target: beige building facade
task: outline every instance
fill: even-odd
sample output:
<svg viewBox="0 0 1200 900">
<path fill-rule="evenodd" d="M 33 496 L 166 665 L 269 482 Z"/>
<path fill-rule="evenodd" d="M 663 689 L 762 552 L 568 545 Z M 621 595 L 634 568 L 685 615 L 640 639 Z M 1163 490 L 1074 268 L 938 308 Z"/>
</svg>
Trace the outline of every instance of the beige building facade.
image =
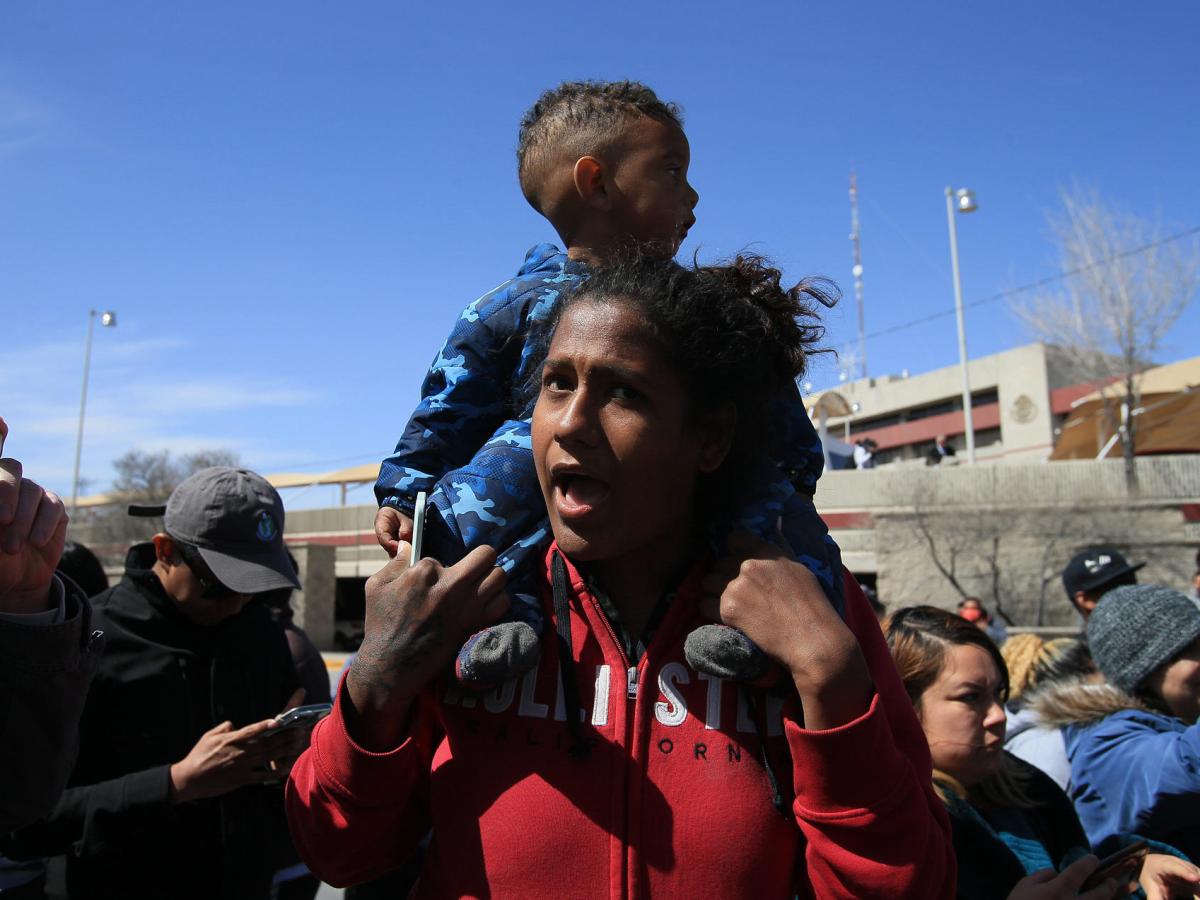
<svg viewBox="0 0 1200 900">
<path fill-rule="evenodd" d="M 1060 349 L 1038 342 L 970 361 L 968 366 L 977 457 L 983 463 L 1043 461 L 1051 454 L 1057 430 L 1075 400 L 1095 390 L 1095 385 L 1083 381 Z M 961 454 L 966 448 L 960 366 L 953 366 L 917 375 L 901 374 L 851 381 L 807 400 L 809 408 L 828 407 L 826 426 L 829 434 L 848 442 L 869 437 L 878 444 L 877 463 L 921 463 L 940 434 Z"/>
</svg>

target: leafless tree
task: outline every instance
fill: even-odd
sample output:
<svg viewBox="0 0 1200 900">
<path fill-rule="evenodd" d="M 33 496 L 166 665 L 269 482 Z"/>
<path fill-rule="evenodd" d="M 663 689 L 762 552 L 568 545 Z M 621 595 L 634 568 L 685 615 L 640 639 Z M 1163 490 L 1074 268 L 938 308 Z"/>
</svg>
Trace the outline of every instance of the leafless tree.
<svg viewBox="0 0 1200 900">
<path fill-rule="evenodd" d="M 977 509 L 930 509 L 919 503 L 913 506 L 913 522 L 930 562 L 961 598 L 987 596 L 985 605 L 1009 625 L 1015 624 L 1007 606 L 1009 597 L 1013 595 L 1012 572 L 1005 564 L 1006 538 L 1021 533 L 1013 515 L 990 513 Z M 970 589 L 973 582 L 981 587 L 975 590 Z"/>
<path fill-rule="evenodd" d="M 1200 273 L 1200 250 L 1194 242 L 1164 241 L 1162 224 L 1115 209 L 1095 192 L 1078 187 L 1061 193 L 1061 210 L 1050 219 L 1063 270 L 1070 273 L 1060 294 L 1038 297 L 1031 303 L 1015 306 L 1015 311 L 1039 340 L 1061 346 L 1072 362 L 1101 392 L 1109 432 L 1120 436 L 1128 488 L 1136 492 L 1136 416 L 1131 414 L 1141 406 L 1137 375 L 1152 363 L 1166 335 L 1196 292 Z"/>
<path fill-rule="evenodd" d="M 130 450 L 114 461 L 113 465 L 117 475 L 113 483 L 113 492 L 124 502 L 150 502 L 163 501 L 180 482 L 201 469 L 213 466 L 239 466 L 239 459 L 236 453 L 223 449 L 205 449 L 173 459 L 168 451 L 150 452 Z"/>
<path fill-rule="evenodd" d="M 936 602 L 947 584 L 958 598 L 978 596 L 991 611 L 1009 624 L 1034 625 L 1063 624 L 1074 616 L 1062 595 L 1061 574 L 1067 560 L 1083 548 L 1095 545 L 1116 546 L 1138 561 L 1151 561 L 1159 579 L 1172 584 L 1186 583 L 1190 556 L 1181 552 L 1175 541 L 1145 540 L 1155 512 L 1122 504 L 1079 504 L 1017 508 L 935 506 L 917 501 L 908 510 L 891 512 L 886 538 L 907 557 L 903 578 L 930 599 L 916 602 Z"/>
</svg>

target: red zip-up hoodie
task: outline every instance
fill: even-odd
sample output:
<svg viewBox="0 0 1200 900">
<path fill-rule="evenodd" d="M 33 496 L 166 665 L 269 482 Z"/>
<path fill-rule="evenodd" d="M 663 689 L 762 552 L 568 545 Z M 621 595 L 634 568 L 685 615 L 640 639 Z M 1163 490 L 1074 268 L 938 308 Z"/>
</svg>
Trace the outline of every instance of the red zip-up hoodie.
<svg viewBox="0 0 1200 900">
<path fill-rule="evenodd" d="M 370 753 L 349 737 L 342 713 L 344 684 L 332 714 L 318 725 L 287 786 L 287 808 L 294 841 L 313 872 L 331 885 L 357 884 L 401 865 L 431 828 L 433 836 L 414 897 L 627 898 L 953 897 L 955 866 L 947 816 L 932 788 L 929 750 L 872 611 L 852 578 L 846 576 L 847 622 L 861 646 L 877 690 L 866 713 L 844 726 L 820 732 L 802 728 L 798 695 L 774 696 L 697 673 L 684 661 L 683 640 L 703 620 L 697 609 L 703 573 L 698 567 L 681 586 L 639 663 L 631 666 L 601 606 L 568 562 L 571 639 L 587 755 L 574 755 L 553 630 L 549 627 L 538 669 L 485 695 L 470 695 L 443 680 L 426 691 L 415 710 L 409 738 L 389 753 Z M 774 775 L 786 802 L 775 806 Z"/>
</svg>

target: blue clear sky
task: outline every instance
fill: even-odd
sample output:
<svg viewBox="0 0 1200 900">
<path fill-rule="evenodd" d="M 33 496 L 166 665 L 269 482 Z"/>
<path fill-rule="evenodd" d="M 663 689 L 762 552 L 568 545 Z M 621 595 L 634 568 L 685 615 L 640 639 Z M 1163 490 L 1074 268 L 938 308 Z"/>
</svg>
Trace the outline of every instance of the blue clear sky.
<svg viewBox="0 0 1200 900">
<path fill-rule="evenodd" d="M 120 326 L 96 333 L 83 472 L 92 491 L 109 486 L 112 459 L 128 449 L 227 447 L 259 471 L 316 470 L 376 460 L 390 450 L 416 400 L 420 379 L 460 307 L 513 273 L 528 246 L 553 234 L 521 199 L 513 172 L 516 122 L 541 89 L 567 78 L 639 78 L 684 106 L 701 204 L 683 254 L 713 258 L 749 246 L 774 256 L 789 274 L 824 273 L 843 284 L 848 299 L 828 317 L 830 345 L 855 340 L 846 177 L 853 163 L 859 172 L 868 332 L 952 307 L 943 186 L 968 184 L 978 192 L 980 212 L 960 221 L 960 248 L 968 301 L 1051 274 L 1058 268 L 1045 221 L 1060 188 L 1079 180 L 1118 205 L 1180 229 L 1200 225 L 1200 118 L 1195 114 L 1200 75 L 1200 7 L 1193 3 L 1013 2 L 1002 4 L 731 2 L 564 4 L 235 2 L 74 4 L 9 0 L 0 9 L 0 411 L 12 428 L 8 449 L 49 485 L 69 493 L 87 309 L 117 309 Z M 957 361 L 953 317 L 872 339 L 871 374 L 936 368 Z M 1028 339 L 1003 302 L 970 310 L 967 331 L 973 356 L 998 351 Z M 1193 305 L 1170 338 L 1165 360 L 1193 354 L 1200 317 Z M 822 362 L 811 377 L 819 385 L 837 378 L 833 362 Z"/>
</svg>

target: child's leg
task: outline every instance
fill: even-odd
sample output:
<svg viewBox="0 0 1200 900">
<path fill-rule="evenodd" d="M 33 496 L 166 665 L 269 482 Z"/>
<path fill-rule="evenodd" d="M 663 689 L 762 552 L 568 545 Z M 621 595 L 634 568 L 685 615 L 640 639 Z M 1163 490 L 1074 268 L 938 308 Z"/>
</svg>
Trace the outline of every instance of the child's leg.
<svg viewBox="0 0 1200 900">
<path fill-rule="evenodd" d="M 760 484 L 765 484 L 760 495 L 752 499 L 732 525 L 732 530 L 745 530 L 785 550 L 790 557 L 803 564 L 816 576 L 828 598 L 841 616 L 844 606 L 841 573 L 840 551 L 808 496 L 797 491 L 790 480 L 775 466 L 763 468 Z"/>
<path fill-rule="evenodd" d="M 544 618 L 538 596 L 536 565 L 549 540 L 550 532 L 532 458 L 528 421 L 507 421 L 465 467 L 448 473 L 439 481 L 430 497 L 431 511 L 426 528 L 425 543 L 430 555 L 449 565 L 484 543 L 498 549 L 497 563 L 510 577 L 506 588 L 513 603 L 505 622 L 481 631 L 468 640 L 460 652 L 455 666 L 459 679 L 470 684 L 492 684 L 524 673 L 536 662 Z"/>
</svg>

